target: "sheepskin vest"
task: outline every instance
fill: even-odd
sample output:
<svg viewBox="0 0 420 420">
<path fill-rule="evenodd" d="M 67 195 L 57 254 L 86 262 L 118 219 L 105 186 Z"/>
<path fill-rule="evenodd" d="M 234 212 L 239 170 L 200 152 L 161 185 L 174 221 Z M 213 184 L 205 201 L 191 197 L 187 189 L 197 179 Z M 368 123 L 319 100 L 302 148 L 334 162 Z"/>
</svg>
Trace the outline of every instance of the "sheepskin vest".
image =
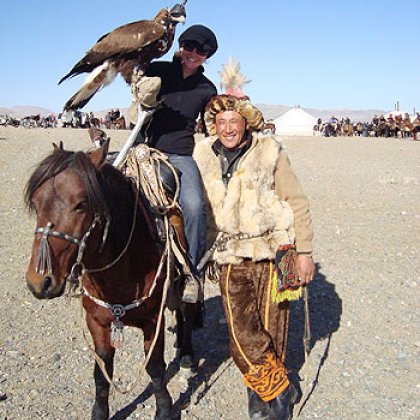
<svg viewBox="0 0 420 420">
<path fill-rule="evenodd" d="M 276 251 L 279 245 L 293 243 L 295 236 L 293 226 L 293 212 L 288 203 L 280 200 L 275 190 L 274 175 L 281 146 L 273 137 L 254 134 L 250 148 L 241 158 L 236 170 L 232 176 L 227 187 L 223 183 L 219 158 L 212 149 L 213 140 L 206 139 L 197 141 L 193 155 L 198 165 L 203 181 L 207 197 L 207 248 L 211 246 L 219 233 L 233 237 L 222 247 L 215 250 L 212 259 L 221 264 L 240 264 L 244 258 L 249 258 L 255 261 L 274 259 Z"/>
</svg>

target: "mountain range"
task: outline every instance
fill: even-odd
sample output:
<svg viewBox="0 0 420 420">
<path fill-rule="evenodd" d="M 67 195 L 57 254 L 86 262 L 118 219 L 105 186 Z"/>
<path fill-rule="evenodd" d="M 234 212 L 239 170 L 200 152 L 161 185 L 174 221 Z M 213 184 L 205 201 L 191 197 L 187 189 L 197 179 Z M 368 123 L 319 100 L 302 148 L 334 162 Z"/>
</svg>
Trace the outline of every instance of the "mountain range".
<svg viewBox="0 0 420 420">
<path fill-rule="evenodd" d="M 322 109 L 307 108 L 301 107 L 307 112 L 316 118 L 320 117 L 324 121 L 328 119 L 333 115 L 339 119 L 343 117 L 348 117 L 353 121 L 370 121 L 374 115 L 380 115 L 386 113 L 387 111 L 378 109 L 360 110 L 336 109 Z M 40 114 L 42 117 L 52 113 L 57 114 L 58 113 L 49 109 L 36 106 L 24 105 L 22 106 L 15 106 L 10 108 L 0 107 L 0 115 L 9 115 L 19 119 L 27 116 Z M 283 105 L 256 104 L 263 114 L 266 120 L 274 119 L 294 107 Z M 110 109 L 111 108 L 94 112 L 96 117 L 103 118 Z M 126 115 L 127 111 L 127 108 L 120 108 L 121 113 Z"/>
</svg>

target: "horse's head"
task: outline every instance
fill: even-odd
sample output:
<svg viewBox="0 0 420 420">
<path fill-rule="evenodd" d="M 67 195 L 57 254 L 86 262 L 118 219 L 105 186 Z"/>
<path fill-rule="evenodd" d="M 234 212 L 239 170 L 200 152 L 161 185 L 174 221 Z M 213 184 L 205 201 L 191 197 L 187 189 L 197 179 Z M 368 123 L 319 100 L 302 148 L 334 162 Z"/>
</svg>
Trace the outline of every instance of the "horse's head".
<svg viewBox="0 0 420 420">
<path fill-rule="evenodd" d="M 25 202 L 28 208 L 36 213 L 36 228 L 30 263 L 26 275 L 27 284 L 32 293 L 39 299 L 54 298 L 62 295 L 65 289 L 66 280 L 75 264 L 88 242 L 95 249 L 99 248 L 102 235 L 97 226 L 107 215 L 106 205 L 101 194 L 101 190 L 98 179 L 99 172 L 106 158 L 109 140 L 102 147 L 89 154 L 64 150 L 61 143 L 59 148 L 54 144 L 54 151 L 39 164 L 28 181 L 25 193 Z"/>
</svg>

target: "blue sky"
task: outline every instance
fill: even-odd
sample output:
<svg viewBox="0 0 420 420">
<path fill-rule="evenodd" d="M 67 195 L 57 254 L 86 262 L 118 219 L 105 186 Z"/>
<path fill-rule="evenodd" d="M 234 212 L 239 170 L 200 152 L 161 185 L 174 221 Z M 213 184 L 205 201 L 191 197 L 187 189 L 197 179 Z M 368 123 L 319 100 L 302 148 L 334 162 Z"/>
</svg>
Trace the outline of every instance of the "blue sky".
<svg viewBox="0 0 420 420">
<path fill-rule="evenodd" d="M 207 76 L 219 87 L 219 72 L 231 56 L 240 62 L 242 71 L 251 82 L 245 86 L 245 91 L 255 103 L 297 105 L 308 108 L 329 109 L 375 109 L 392 110 L 397 100 L 404 111 L 420 110 L 420 57 L 418 45 L 420 41 L 420 0 L 210 0 L 189 0 L 187 4 L 187 22 L 185 26 L 178 25 L 176 37 L 190 25 L 200 23 L 211 27 L 217 35 L 220 47 L 218 52 L 205 64 Z M 57 82 L 84 54 L 100 36 L 121 25 L 133 21 L 152 18 L 162 7 L 172 6 L 177 1 L 161 0 L 75 0 L 60 2 L 49 0 L 3 0 L 0 18 L 1 60 L 0 73 L 0 106 L 33 105 L 45 107 L 57 112 L 82 83 L 84 76 L 79 76 L 57 86 Z M 127 107 L 130 100 L 129 89 L 120 77 L 113 84 L 97 94 L 85 109 L 97 111 L 113 107 Z M 175 46 L 164 58 L 171 59 Z"/>
</svg>

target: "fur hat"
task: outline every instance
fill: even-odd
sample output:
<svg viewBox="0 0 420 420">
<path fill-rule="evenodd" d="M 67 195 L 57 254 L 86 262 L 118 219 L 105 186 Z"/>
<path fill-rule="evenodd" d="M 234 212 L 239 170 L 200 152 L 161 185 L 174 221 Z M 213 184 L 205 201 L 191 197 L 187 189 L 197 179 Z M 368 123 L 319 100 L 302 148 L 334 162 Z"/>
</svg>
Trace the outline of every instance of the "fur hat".
<svg viewBox="0 0 420 420">
<path fill-rule="evenodd" d="M 252 131 L 258 131 L 262 129 L 264 125 L 263 113 L 253 105 L 247 96 L 238 97 L 230 94 L 222 94 L 213 97 L 207 105 L 204 118 L 208 133 L 212 136 L 216 135 L 215 121 L 217 113 L 228 111 L 234 111 L 239 113 L 242 117 L 246 119 L 248 125 L 248 129 Z"/>
<path fill-rule="evenodd" d="M 193 25 L 187 29 L 180 35 L 179 40 L 180 45 L 186 41 L 195 41 L 203 47 L 208 49 L 209 51 L 207 58 L 210 58 L 217 51 L 218 47 L 217 39 L 213 31 L 205 26 L 201 25 Z"/>
</svg>

